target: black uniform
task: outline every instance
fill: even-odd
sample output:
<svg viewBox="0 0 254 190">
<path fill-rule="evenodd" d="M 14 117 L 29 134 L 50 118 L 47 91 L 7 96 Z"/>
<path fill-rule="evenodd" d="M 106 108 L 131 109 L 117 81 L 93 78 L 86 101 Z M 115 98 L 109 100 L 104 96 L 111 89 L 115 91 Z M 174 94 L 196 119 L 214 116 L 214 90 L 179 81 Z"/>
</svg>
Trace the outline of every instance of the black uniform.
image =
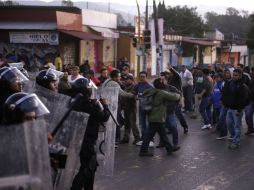
<svg viewBox="0 0 254 190">
<path fill-rule="evenodd" d="M 71 190 L 82 190 L 83 187 L 86 190 L 92 190 L 93 188 L 95 172 L 98 165 L 97 163 L 96 156 L 95 147 L 100 125 L 100 123 L 105 122 L 109 119 L 110 115 L 107 105 L 103 105 L 104 109 L 103 111 L 100 106 L 97 101 L 98 100 L 86 99 L 88 98 L 83 98 L 75 105 L 77 105 L 74 109 L 75 111 L 84 112 L 90 114 L 86 130 L 81 149 L 80 156 L 80 161 L 81 165 L 78 173 L 75 177 L 72 184 Z"/>
</svg>

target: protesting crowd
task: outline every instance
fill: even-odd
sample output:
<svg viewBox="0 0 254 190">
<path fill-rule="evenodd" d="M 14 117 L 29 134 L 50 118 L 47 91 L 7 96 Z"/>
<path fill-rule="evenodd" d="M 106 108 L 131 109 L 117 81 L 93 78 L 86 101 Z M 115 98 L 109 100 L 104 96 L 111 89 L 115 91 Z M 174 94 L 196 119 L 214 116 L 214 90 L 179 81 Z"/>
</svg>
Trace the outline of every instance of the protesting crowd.
<svg viewBox="0 0 254 190">
<path fill-rule="evenodd" d="M 89 118 L 80 153 L 80 168 L 73 181 L 71 190 L 88 189 L 93 189 L 94 177 L 97 166 L 95 146 L 101 123 L 108 121 L 111 113 L 108 107 L 108 100 L 103 98 L 99 100 L 91 99 L 93 89 L 114 87 L 119 89 L 116 123 L 115 149 L 123 144 L 129 144 L 132 131 L 133 139 L 132 144 L 140 147 L 139 156 L 153 156 L 152 147 L 160 148 L 164 147 L 168 156 L 179 150 L 180 145 L 178 122 L 182 127 L 183 133 L 187 135 L 190 130 L 186 116 L 192 119 L 202 118 L 203 124 L 200 130 L 215 129 L 218 133 L 218 140 L 227 138 L 231 140 L 229 149 L 236 149 L 240 146 L 242 126 L 242 118 L 245 114 L 245 120 L 248 127 L 246 135 L 254 134 L 253 122 L 254 102 L 254 84 L 253 71 L 243 65 L 214 67 L 209 64 L 208 68 L 196 67 L 188 69 L 187 65 L 181 65 L 179 71 L 169 65 L 160 75 L 151 82 L 146 71 L 141 71 L 136 79 L 130 71 L 130 67 L 127 63 L 120 65 L 118 69 L 110 67 L 104 67 L 96 74 L 90 67 L 88 60 L 80 66 L 69 65 L 61 67 L 55 64 L 55 68 L 43 67 L 36 75 L 36 84 L 53 92 L 68 95 L 74 100 L 73 110 L 89 114 Z M 23 86 L 29 80 L 29 76 L 17 68 L 1 63 L 0 74 L 0 121 L 2 125 L 6 126 L 35 120 L 58 110 L 48 110 L 40 94 L 23 92 Z M 47 137 L 50 144 L 54 135 L 48 131 Z M 55 167 L 56 160 L 51 159 L 51 167 Z M 159 140 L 155 139 L 156 131 L 159 136 Z M 172 141 L 169 137 L 168 133 L 172 135 Z"/>
</svg>

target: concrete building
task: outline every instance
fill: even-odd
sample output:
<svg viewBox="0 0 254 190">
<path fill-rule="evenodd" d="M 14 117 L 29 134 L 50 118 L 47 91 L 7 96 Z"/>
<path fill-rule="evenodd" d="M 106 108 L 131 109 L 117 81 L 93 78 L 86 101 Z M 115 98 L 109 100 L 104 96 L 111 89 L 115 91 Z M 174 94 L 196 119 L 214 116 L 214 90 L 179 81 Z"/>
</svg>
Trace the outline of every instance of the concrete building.
<svg viewBox="0 0 254 190">
<path fill-rule="evenodd" d="M 117 50 L 117 40 L 119 37 L 119 33 L 116 31 L 117 27 L 117 15 L 112 13 L 100 12 L 92 10 L 82 9 L 82 31 L 90 33 L 103 37 L 103 40 L 99 41 L 82 41 L 80 51 L 81 57 L 80 61 L 88 60 L 90 64 L 95 71 L 99 71 L 103 66 L 116 66 Z"/>
<path fill-rule="evenodd" d="M 90 34 L 82 31 L 82 20 L 81 9 L 75 7 L 51 6 L 4 6 L 0 8 L 0 52 L 11 62 L 16 62 L 23 59 L 29 67 L 34 67 L 36 62 L 36 67 L 42 67 L 47 62 L 53 62 L 55 57 L 59 53 L 65 65 L 70 64 L 74 64 L 79 65 L 80 55 L 79 48 L 80 50 L 80 40 L 99 40 L 104 39 L 97 35 Z"/>
</svg>

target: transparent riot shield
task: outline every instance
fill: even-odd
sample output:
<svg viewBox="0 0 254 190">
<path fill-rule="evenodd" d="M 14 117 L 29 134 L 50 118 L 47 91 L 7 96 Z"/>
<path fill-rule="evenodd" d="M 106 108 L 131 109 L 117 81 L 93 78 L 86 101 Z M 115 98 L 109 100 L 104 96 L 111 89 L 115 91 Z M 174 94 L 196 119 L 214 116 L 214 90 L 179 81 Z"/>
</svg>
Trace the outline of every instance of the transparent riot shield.
<svg viewBox="0 0 254 190">
<path fill-rule="evenodd" d="M 79 112 L 71 111 L 59 130 L 54 137 L 52 142 L 49 147 L 49 150 L 51 157 L 60 157 L 61 160 L 64 159 L 56 171 L 52 171 L 52 173 L 55 173 L 54 177 L 54 189 L 59 190 L 69 190 L 76 171 L 79 167 L 79 156 L 81 145 L 84 135 L 86 128 L 89 115 L 84 113 Z M 50 114 L 45 117 L 48 132 L 52 132 L 60 121 L 65 115 L 70 108 L 69 104 L 71 103 L 71 97 L 51 91 L 40 86 L 36 86 L 36 92 L 39 97 L 49 110 Z"/>
<path fill-rule="evenodd" d="M 36 85 L 35 90 L 35 92 L 40 99 L 48 109 L 50 112 L 51 113 L 45 116 L 46 124 L 47 127 L 49 132 L 51 132 L 54 128 L 60 121 L 63 117 L 66 112 L 67 112 L 69 108 L 68 109 L 71 99 L 71 97 L 61 94 L 54 92 L 50 90 L 39 85 Z"/>
<path fill-rule="evenodd" d="M 114 165 L 115 145 L 115 139 L 116 125 L 111 116 L 108 121 L 104 124 L 105 128 L 102 126 L 99 133 L 97 143 L 97 160 L 99 164 L 99 166 L 96 173 L 100 175 L 112 176 L 113 174 Z M 95 92 L 95 96 L 98 100 L 101 97 L 107 99 L 109 103 L 109 109 L 111 112 L 114 118 L 117 118 L 118 98 L 119 88 L 115 87 L 108 87 L 104 88 L 100 88 Z"/>
<path fill-rule="evenodd" d="M 64 146 L 66 147 L 66 153 L 67 157 L 66 162 L 64 169 L 63 169 L 58 172 L 56 185 L 55 188 L 57 190 L 69 190 L 76 172 L 79 168 L 80 164 L 79 163 L 79 156 L 80 150 L 82 143 L 89 116 L 88 114 L 77 112 L 72 111 L 65 123 L 62 130 L 58 132 L 54 140 L 54 143 L 59 143 Z"/>
<path fill-rule="evenodd" d="M 52 190 L 52 183 L 50 173 L 50 165 L 48 149 L 47 134 L 45 123 L 40 120 L 35 121 L 17 125 L 4 126 L 0 126 L 0 143 L 1 147 L 0 152 L 0 190 L 47 190 Z"/>
<path fill-rule="evenodd" d="M 23 89 L 22 90 L 27 93 L 34 93 L 35 92 L 36 84 L 35 80 L 31 80 L 27 81 L 27 82 L 23 84 Z"/>
</svg>

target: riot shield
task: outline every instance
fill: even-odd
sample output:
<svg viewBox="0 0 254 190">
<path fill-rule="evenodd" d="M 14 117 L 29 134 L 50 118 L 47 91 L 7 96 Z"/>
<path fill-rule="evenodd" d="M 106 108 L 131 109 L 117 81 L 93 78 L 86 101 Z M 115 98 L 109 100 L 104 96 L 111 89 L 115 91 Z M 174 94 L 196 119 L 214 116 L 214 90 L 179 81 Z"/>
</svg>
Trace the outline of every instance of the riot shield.
<svg viewBox="0 0 254 190">
<path fill-rule="evenodd" d="M 72 111 L 66 119 L 59 130 L 54 137 L 52 142 L 49 148 L 50 148 L 51 157 L 54 156 L 58 156 L 65 157 L 64 163 L 60 165 L 60 169 L 57 169 L 56 174 L 54 180 L 54 189 L 59 190 L 69 190 L 76 171 L 80 165 L 76 164 L 79 163 L 79 154 L 87 123 L 89 115 L 88 114 Z M 62 94 L 56 93 L 40 86 L 36 86 L 36 92 L 42 101 L 50 111 L 51 113 L 45 117 L 46 124 L 48 132 L 52 132 L 56 126 L 64 116 L 69 109 L 69 105 L 71 101 L 71 98 Z"/>
<path fill-rule="evenodd" d="M 69 190 L 76 172 L 79 168 L 80 164 L 79 163 L 79 156 L 80 150 L 82 143 L 89 116 L 88 114 L 72 111 L 69 117 L 64 124 L 64 128 L 57 135 L 54 141 L 58 143 L 60 142 L 60 143 L 66 147 L 67 147 L 66 153 L 68 157 L 67 158 L 65 167 L 62 171 L 58 172 L 57 180 L 56 185 L 56 190 Z M 69 141 L 65 140 L 69 138 Z"/>
<path fill-rule="evenodd" d="M 31 80 L 27 81 L 24 85 L 23 83 L 23 91 L 27 93 L 34 93 L 35 92 L 36 84 L 35 80 Z"/>
<path fill-rule="evenodd" d="M 104 124 L 105 128 L 102 127 L 99 133 L 97 143 L 97 160 L 99 164 L 99 166 L 97 169 L 97 174 L 101 175 L 112 176 L 113 174 L 114 165 L 115 145 L 115 139 L 116 125 L 112 117 L 110 117 L 108 121 Z M 105 88 L 100 88 L 96 91 L 95 96 L 97 99 L 104 98 L 108 100 L 109 104 L 109 109 L 114 117 L 115 118 L 117 118 L 118 98 L 119 88 L 117 87 L 107 87 Z"/>
<path fill-rule="evenodd" d="M 40 99 L 49 110 L 50 112 L 50 114 L 45 116 L 46 124 L 47 127 L 49 132 L 51 132 L 57 124 L 61 120 L 64 115 L 68 110 L 68 106 L 71 100 L 71 97 L 61 94 L 54 92 L 50 90 L 39 85 L 36 85 L 35 88 L 35 92 Z"/>
<path fill-rule="evenodd" d="M 40 120 L 35 121 L 16 125 L 4 126 L 0 126 L 0 142 L 1 146 L 0 153 L 0 190 L 20 190 L 18 189 L 27 190 L 52 190 L 52 183 L 50 175 L 50 165 L 48 149 L 47 134 L 45 123 Z"/>
</svg>

